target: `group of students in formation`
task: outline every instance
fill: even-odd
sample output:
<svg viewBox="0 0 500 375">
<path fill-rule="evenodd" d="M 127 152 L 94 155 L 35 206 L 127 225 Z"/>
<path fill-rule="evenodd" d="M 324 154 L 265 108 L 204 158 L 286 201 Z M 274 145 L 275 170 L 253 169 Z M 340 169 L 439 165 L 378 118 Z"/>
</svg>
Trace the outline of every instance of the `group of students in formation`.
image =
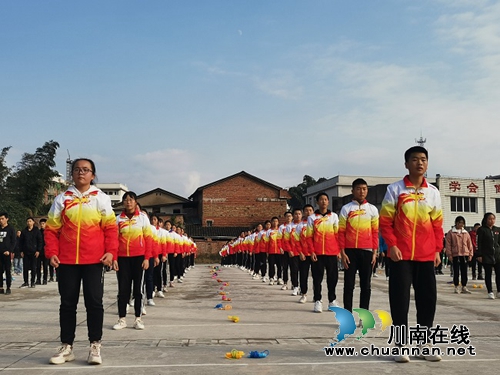
<svg viewBox="0 0 500 375">
<path fill-rule="evenodd" d="M 126 192 L 122 199 L 124 207 L 122 214 L 116 216 L 112 208 L 110 198 L 94 185 L 96 166 L 91 159 L 82 158 L 74 161 L 71 167 L 74 184 L 55 198 L 48 215 L 48 221 L 41 220 L 42 234 L 39 233 L 32 218 L 27 219 L 29 231 L 34 233 L 30 251 L 24 250 L 24 260 L 29 255 L 38 258 L 43 247 L 44 255 L 55 271 L 60 297 L 59 317 L 61 345 L 49 361 L 53 365 L 75 360 L 73 345 L 75 338 L 77 306 L 82 285 L 87 317 L 88 336 L 90 348 L 87 360 L 89 364 L 102 364 L 101 341 L 103 330 L 104 310 L 103 306 L 104 276 L 105 271 L 115 270 L 118 281 L 118 321 L 112 328 L 116 330 L 127 327 L 126 317 L 129 304 L 133 305 L 135 318 L 133 328 L 141 330 L 145 328 L 142 317 L 146 313 L 144 305 L 155 306 L 154 297 L 164 298 L 168 287 L 174 287 L 175 283 L 182 283 L 187 271 L 193 268 L 197 250 L 196 243 L 184 233 L 183 228 L 175 225 L 168 220 L 164 221 L 155 214 L 150 215 L 141 209 L 134 192 Z M 10 259 L 16 243 L 15 234 L 8 224 L 8 213 L 0 213 L 0 243 L 2 271 L 11 269 Z M 31 270 L 31 286 L 36 285 L 34 268 L 25 262 L 25 274 Z M 10 273 L 5 277 L 10 295 L 11 277 Z M 47 271 L 44 270 L 44 284 L 47 279 Z"/>
<path fill-rule="evenodd" d="M 359 274 L 360 295 L 359 307 L 368 310 L 371 296 L 371 278 L 379 252 L 383 252 L 384 262 L 389 283 L 389 303 L 394 326 L 407 330 L 411 287 L 413 286 L 417 313 L 417 324 L 429 329 L 433 327 L 437 300 L 436 269 L 441 264 L 441 253 L 443 249 L 454 266 L 455 293 L 470 293 L 466 286 L 467 276 L 467 265 L 474 257 L 485 270 L 485 282 L 489 298 L 494 300 L 491 278 L 494 269 L 496 277 L 497 295 L 500 299 L 500 228 L 495 226 L 495 214 L 489 213 L 485 214 L 482 224 L 476 228 L 477 238 L 475 249 L 465 228 L 465 218 L 458 216 L 455 225 L 444 237 L 441 201 L 439 190 L 424 178 L 428 167 L 428 151 L 420 146 L 413 146 L 404 153 L 405 164 L 408 174 L 401 180 L 389 185 L 381 205 L 380 216 L 376 207 L 367 202 L 368 186 L 364 179 L 355 179 L 352 184 L 353 200 L 341 208 L 339 215 L 329 210 L 329 197 L 324 191 L 316 195 L 317 211 L 310 204 L 285 213 L 285 222 L 281 226 L 277 217 L 256 226 L 253 231 L 244 233 L 221 248 L 222 264 L 226 266 L 237 266 L 251 273 L 254 279 L 259 279 L 272 285 L 276 282 L 287 291 L 290 272 L 292 295 L 300 295 L 299 303 L 307 302 L 309 271 L 312 273 L 314 312 L 323 312 L 322 280 L 326 269 L 328 308 L 339 306 L 336 291 L 339 269 L 344 269 L 343 307 L 352 312 L 355 277 Z M 432 350 L 431 342 L 421 344 L 418 357 L 430 361 L 440 361 L 442 357 Z M 398 354 L 394 358 L 396 362 L 410 362 L 410 352 L 406 342 L 398 342 Z M 462 272 L 462 284 L 459 288 L 459 272 Z"/>
<path fill-rule="evenodd" d="M 368 187 L 367 182 L 360 178 L 352 182 L 353 201 L 341 208 L 339 215 L 328 209 L 329 203 L 328 195 L 322 191 L 315 197 L 319 208 L 315 211 L 312 205 L 307 204 L 302 208 L 297 208 L 284 214 L 285 222 L 280 225 L 277 217 L 258 225 L 253 232 L 241 233 L 240 237 L 226 244 L 220 251 L 223 265 L 235 265 L 249 272 L 254 279 L 280 285 L 282 290 L 290 288 L 294 297 L 300 294 L 299 303 L 307 303 L 309 276 L 312 272 L 314 312 L 323 312 L 322 283 L 326 269 L 328 303 L 328 307 L 339 307 L 336 292 L 339 268 L 344 269 L 345 277 L 343 296 L 344 307 L 351 312 L 356 272 L 359 272 L 361 296 L 360 307 L 368 309 L 371 292 L 371 277 L 379 253 L 379 214 L 377 208 L 367 201 Z"/>
</svg>

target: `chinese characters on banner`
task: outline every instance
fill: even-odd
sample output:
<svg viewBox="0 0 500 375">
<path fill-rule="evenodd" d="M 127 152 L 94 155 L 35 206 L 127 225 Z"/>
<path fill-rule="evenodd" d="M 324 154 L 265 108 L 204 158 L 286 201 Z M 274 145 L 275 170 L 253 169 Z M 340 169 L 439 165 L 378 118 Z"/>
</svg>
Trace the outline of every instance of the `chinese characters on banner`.
<svg viewBox="0 0 500 375">
<path fill-rule="evenodd" d="M 456 181 L 450 181 L 449 186 L 450 191 L 455 192 L 459 190 L 461 190 L 461 184 L 460 182 L 455 180 Z M 473 182 L 470 183 L 470 184 L 465 187 L 467 188 L 469 193 L 477 193 L 479 188 L 479 186 Z M 496 193 L 500 193 L 500 185 L 495 185 L 496 191 Z"/>
</svg>

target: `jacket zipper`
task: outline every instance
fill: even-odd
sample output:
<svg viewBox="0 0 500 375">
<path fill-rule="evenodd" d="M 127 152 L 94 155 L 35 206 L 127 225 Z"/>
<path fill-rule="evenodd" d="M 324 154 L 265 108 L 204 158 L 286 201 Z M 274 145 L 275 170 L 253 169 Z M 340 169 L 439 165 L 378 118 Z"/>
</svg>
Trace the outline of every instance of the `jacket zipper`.
<svg viewBox="0 0 500 375">
<path fill-rule="evenodd" d="M 362 206 L 358 204 L 358 209 L 357 221 L 358 221 L 356 229 L 356 233 L 355 248 L 358 248 L 359 233 L 360 221 L 360 217 L 359 212 L 361 207 Z"/>
<path fill-rule="evenodd" d="M 78 264 L 79 264 L 80 237 L 81 227 L 81 217 L 82 205 L 82 201 L 83 200 L 79 199 L 79 203 L 78 220 L 77 234 L 76 245 L 76 259 L 75 263 Z"/>
<path fill-rule="evenodd" d="M 416 225 L 418 209 L 418 196 L 416 188 L 415 190 L 415 195 L 414 214 L 413 228 L 412 235 L 412 249 L 410 261 L 414 259 L 415 248 L 416 242 Z"/>
<path fill-rule="evenodd" d="M 128 219 L 129 223 L 128 228 L 127 245 L 127 257 L 131 256 L 130 255 L 130 247 L 129 249 L 130 241 L 130 231 L 131 223 L 131 219 Z"/>
</svg>

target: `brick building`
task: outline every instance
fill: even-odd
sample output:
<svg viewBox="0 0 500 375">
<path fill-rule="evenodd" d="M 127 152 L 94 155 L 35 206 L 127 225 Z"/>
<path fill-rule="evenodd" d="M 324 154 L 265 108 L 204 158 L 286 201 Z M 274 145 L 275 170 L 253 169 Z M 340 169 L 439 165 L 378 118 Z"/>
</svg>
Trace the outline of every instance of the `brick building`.
<svg viewBox="0 0 500 375">
<path fill-rule="evenodd" d="M 196 210 L 196 215 L 198 222 L 194 225 L 186 225 L 186 232 L 194 238 L 198 246 L 199 254 L 212 259 L 227 241 L 238 236 L 242 231 L 251 229 L 256 225 L 270 219 L 274 216 L 281 218 L 287 209 L 287 201 L 290 197 L 288 191 L 243 171 L 200 187 L 189 197 Z"/>
<path fill-rule="evenodd" d="M 252 227 L 274 216 L 282 217 L 287 208 L 287 201 L 290 197 L 287 191 L 275 185 L 242 171 L 238 173 L 200 187 L 188 198 L 197 204 L 198 216 L 201 220 L 201 227 Z"/>
</svg>

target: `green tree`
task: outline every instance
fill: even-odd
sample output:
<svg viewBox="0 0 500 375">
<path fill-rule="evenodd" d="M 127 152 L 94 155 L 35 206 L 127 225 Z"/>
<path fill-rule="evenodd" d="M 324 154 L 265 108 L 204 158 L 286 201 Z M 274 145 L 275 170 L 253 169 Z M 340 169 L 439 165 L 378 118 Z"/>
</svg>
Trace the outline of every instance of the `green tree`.
<svg viewBox="0 0 500 375">
<path fill-rule="evenodd" d="M 1 150 L 0 155 L 0 199 L 4 198 L 3 195 L 5 192 L 5 187 L 6 181 L 10 173 L 10 168 L 6 165 L 6 161 L 5 159 L 11 147 L 10 145 L 9 147 L 5 147 Z"/>
<path fill-rule="evenodd" d="M 288 205 L 292 208 L 302 208 L 305 204 L 304 194 L 307 192 L 307 188 L 321 182 L 326 181 L 326 178 L 322 177 L 317 180 L 317 181 L 312 177 L 308 175 L 304 175 L 302 183 L 301 183 L 294 187 L 288 188 L 288 192 L 292 198 L 287 201 Z"/>
<path fill-rule="evenodd" d="M 52 179 L 58 175 L 58 172 L 52 169 L 56 166 L 55 160 L 56 152 L 60 144 L 52 140 L 47 142 L 41 147 L 37 148 L 34 154 L 26 153 L 23 154 L 21 160 L 7 179 L 6 185 L 7 189 L 7 194 L 11 199 L 27 209 L 30 215 L 36 216 L 40 214 L 46 214 L 42 211 L 44 195 L 49 187 Z"/>
</svg>

